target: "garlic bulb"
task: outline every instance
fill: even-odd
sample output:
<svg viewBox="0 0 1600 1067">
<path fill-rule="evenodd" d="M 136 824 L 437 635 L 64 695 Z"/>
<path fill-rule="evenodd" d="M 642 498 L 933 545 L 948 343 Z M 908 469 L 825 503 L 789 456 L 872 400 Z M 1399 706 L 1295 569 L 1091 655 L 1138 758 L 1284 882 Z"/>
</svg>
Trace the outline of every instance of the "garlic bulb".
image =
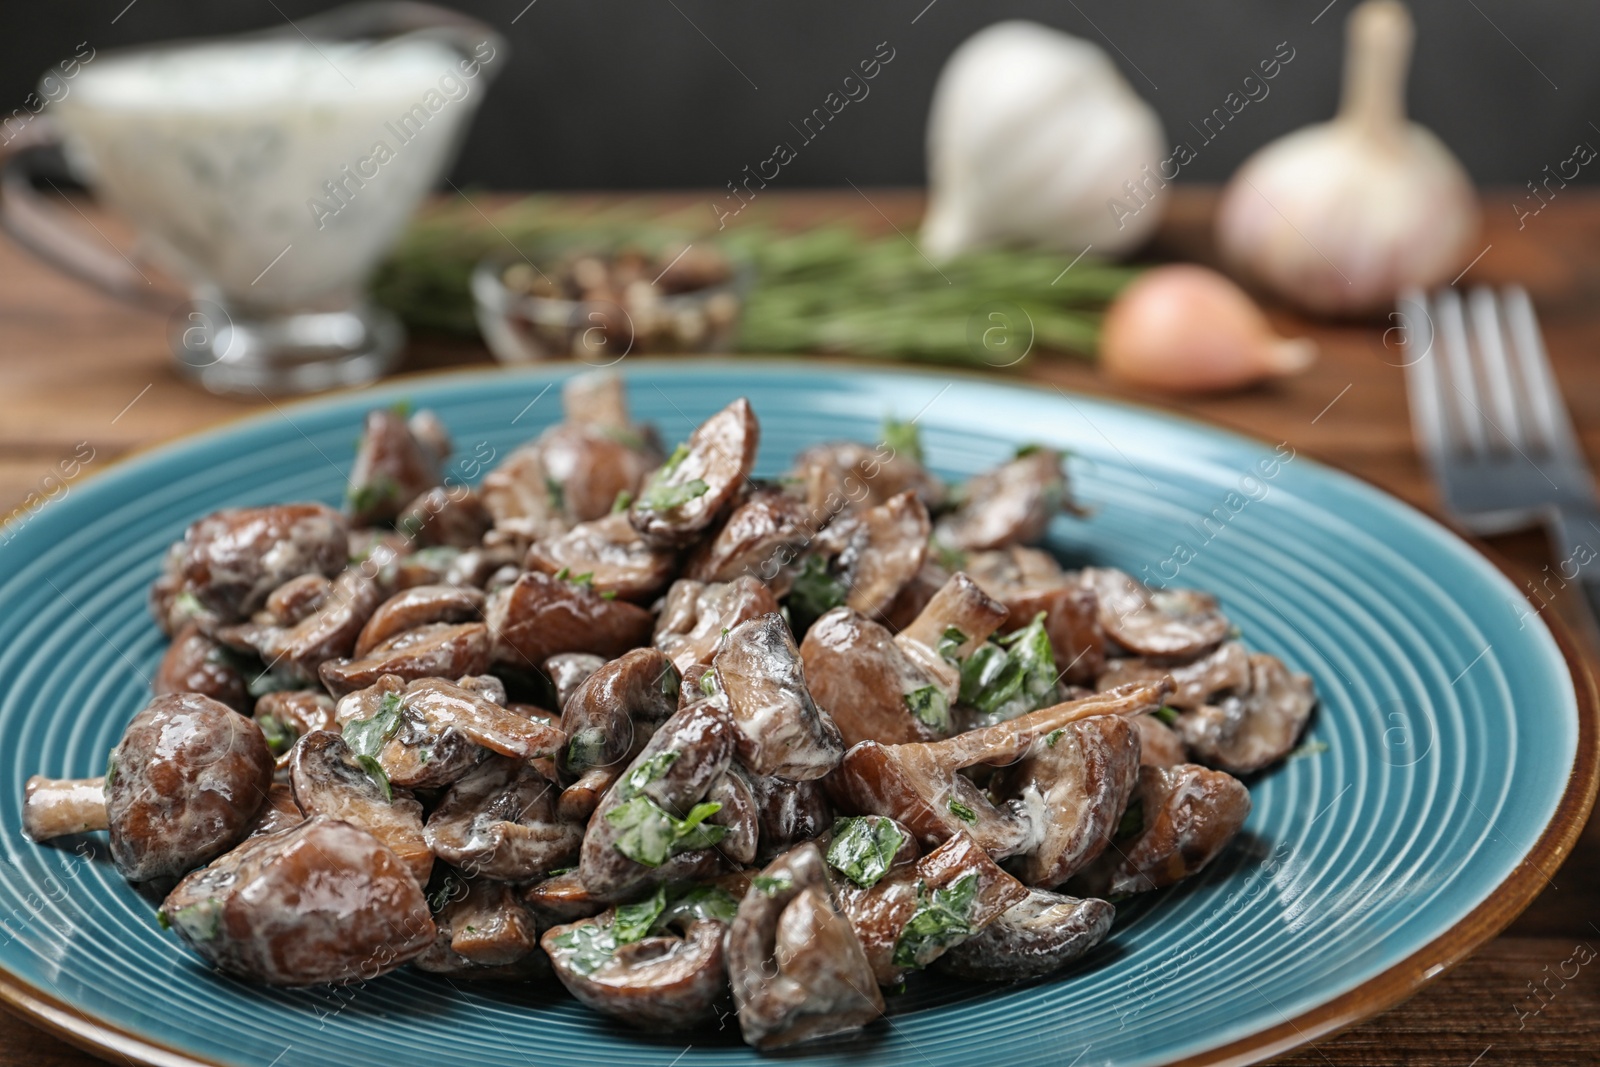
<svg viewBox="0 0 1600 1067">
<path fill-rule="evenodd" d="M 1258 151 L 1242 165 L 1224 192 L 1217 223 L 1218 242 L 1228 263 L 1306 310 L 1329 314 L 1356 313 L 1391 306 L 1401 288 L 1426 287 L 1450 280 L 1472 253 L 1480 214 L 1470 181 L 1448 149 L 1427 130 L 1405 119 L 1404 87 L 1413 35 L 1410 13 L 1398 0 L 1367 0 L 1349 15 L 1342 105 L 1335 119 L 1294 132 Z"/>
<path fill-rule="evenodd" d="M 920 238 L 924 252 L 938 260 L 987 244 L 1015 242 L 1041 245 L 1075 255 L 1092 243 L 1097 254 L 1110 255 L 1136 247 L 1155 226 L 1165 198 L 1156 195 L 1166 183 L 1152 169 L 1162 157 L 1163 131 L 1155 112 L 1137 96 L 1102 50 L 1091 43 L 1028 21 L 1005 21 L 985 28 L 959 46 L 947 62 L 936 85 L 928 126 L 930 202 Z M 1138 207 L 1135 212 L 1113 212 L 1107 205 L 1113 197 Z"/>
<path fill-rule="evenodd" d="M 1303 371 L 1315 357 L 1316 347 L 1310 340 L 1279 338 L 1259 309 L 1239 287 L 1219 273 L 1196 265 L 1176 264 L 1146 270 L 1115 299 L 1103 320 L 1099 350 L 1100 367 L 1110 377 L 1128 384 L 1174 392 L 1212 392 L 1239 388 L 1268 378 Z"/>
</svg>

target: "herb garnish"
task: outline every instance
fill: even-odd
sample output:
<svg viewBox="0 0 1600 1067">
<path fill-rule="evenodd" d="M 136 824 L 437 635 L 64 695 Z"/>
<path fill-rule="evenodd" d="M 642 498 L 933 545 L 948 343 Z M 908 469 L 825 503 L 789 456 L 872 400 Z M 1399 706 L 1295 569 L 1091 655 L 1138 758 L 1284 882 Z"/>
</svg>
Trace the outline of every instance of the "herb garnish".
<svg viewBox="0 0 1600 1067">
<path fill-rule="evenodd" d="M 925 883 L 919 883 L 916 892 L 916 909 L 904 928 L 896 945 L 892 959 L 895 967 L 920 968 L 937 956 L 938 950 L 964 939 L 973 932 L 970 924 L 971 914 L 978 890 L 978 874 L 973 872 L 961 876 L 947 888 L 935 888 L 930 895 Z"/>
<path fill-rule="evenodd" d="M 775 897 L 782 893 L 789 891 L 793 886 L 792 878 L 787 873 L 774 876 L 757 875 L 751 880 L 754 887 L 768 897 Z"/>
<path fill-rule="evenodd" d="M 842 817 L 833 824 L 833 837 L 826 854 L 827 862 L 861 888 L 870 888 L 889 870 L 894 858 L 905 842 L 905 836 L 891 819 L 881 816 Z"/>
<path fill-rule="evenodd" d="M 607 738 L 604 730 L 596 726 L 575 732 L 570 738 L 567 753 L 568 768 L 574 773 L 578 773 L 594 765 L 603 753 Z"/>
<path fill-rule="evenodd" d="M 882 425 L 882 435 L 884 442 L 898 455 L 903 455 L 919 463 L 924 459 L 919 430 L 914 421 L 902 422 L 891 416 L 886 416 Z"/>
<path fill-rule="evenodd" d="M 952 813 L 965 822 L 972 823 L 977 822 L 977 813 L 974 809 L 954 798 L 949 798 L 948 807 Z"/>
<path fill-rule="evenodd" d="M 606 813 L 606 819 L 618 831 L 614 846 L 623 855 L 647 867 L 659 867 L 671 855 L 716 844 L 727 834 L 729 827 L 705 822 L 722 808 L 720 803 L 710 802 L 697 803 L 683 819 L 678 819 L 647 796 L 636 796 Z"/>
<path fill-rule="evenodd" d="M 1169 705 L 1163 705 L 1151 713 L 1158 719 L 1165 724 L 1170 726 L 1176 723 L 1181 713 L 1175 708 Z"/>
<path fill-rule="evenodd" d="M 830 573 L 827 559 L 819 555 L 810 555 L 804 560 L 786 599 L 786 604 L 798 626 L 794 632 L 801 634 L 823 614 L 846 603 L 848 590 L 845 584 Z"/>
<path fill-rule="evenodd" d="M 651 511 L 670 512 L 709 492 L 709 484 L 703 478 L 694 478 L 680 484 L 671 480 L 689 454 L 688 444 L 680 444 L 662 467 L 652 474 L 640 497 L 640 503 Z"/>
<path fill-rule="evenodd" d="M 978 647 L 962 665 L 960 699 L 993 721 L 1005 721 L 1049 704 L 1056 695 L 1057 669 L 1049 635 L 1044 625 L 1045 613 L 1040 612 L 1028 626 Z"/>
<path fill-rule="evenodd" d="M 911 713 L 921 722 L 937 730 L 947 730 L 950 725 L 950 715 L 949 702 L 945 693 L 938 686 L 929 685 L 920 688 L 904 695 L 904 700 Z"/>
</svg>

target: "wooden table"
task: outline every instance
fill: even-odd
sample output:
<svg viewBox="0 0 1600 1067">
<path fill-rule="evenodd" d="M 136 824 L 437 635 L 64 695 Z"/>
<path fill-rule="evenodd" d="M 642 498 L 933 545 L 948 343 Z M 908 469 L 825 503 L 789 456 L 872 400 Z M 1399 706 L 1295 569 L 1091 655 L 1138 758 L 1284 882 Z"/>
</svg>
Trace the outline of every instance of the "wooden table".
<svg viewBox="0 0 1600 1067">
<path fill-rule="evenodd" d="M 169 370 L 163 321 L 105 300 L 37 264 L 0 239 L 0 515 L 11 510 L 84 441 L 95 450 L 87 474 L 134 450 L 253 411 L 263 405 L 205 396 Z M 1580 944 L 1600 951 L 1600 829 L 1589 826 L 1579 846 L 1542 896 L 1496 940 L 1403 1006 L 1279 1061 L 1294 1065 L 1421 1064 L 1455 1067 L 1517 1063 L 1549 1065 L 1600 1063 L 1600 962 L 1591 963 L 1567 982 L 1552 978 Z M 1190 414 L 1272 440 L 1288 440 L 1298 450 L 1361 476 L 1407 500 L 1431 508 L 1436 500 L 1412 446 L 1398 354 L 1382 323 L 1313 325 L 1274 310 L 1282 332 L 1314 336 L 1323 356 L 1307 374 L 1268 388 L 1206 400 L 1170 400 L 1108 386 L 1089 365 L 1051 357 L 1031 361 L 1022 374 L 1072 390 L 1124 397 Z M 1559 378 L 1590 455 L 1600 457 L 1600 311 L 1600 193 L 1570 188 L 1520 232 L 1509 208 L 1513 193 L 1485 197 L 1484 253 L 1462 284 L 1522 282 L 1533 294 Z M 764 193 L 774 214 L 795 223 L 840 219 L 883 230 L 890 219 L 910 233 L 921 212 L 920 192 L 870 190 L 865 197 L 854 193 Z M 1209 261 L 1212 191 L 1185 189 L 1174 201 L 1151 255 Z M 6 1017 L 0 1024 L 0 1067 L 93 1063 L 84 1053 Z M 408 371 L 484 363 L 488 353 L 476 343 L 423 338 L 412 344 Z M 1496 539 L 1493 544 L 1518 582 L 1534 581 L 1551 561 L 1541 536 L 1531 533 Z M 645 198 L 662 211 L 705 202 L 709 196 L 673 194 Z M 1540 1013 L 1532 988 L 1548 979 Z M 1570 618 L 1571 603 L 1558 596 L 1555 610 Z M 622 198 L 587 196 L 584 201 L 609 203 Z"/>
</svg>

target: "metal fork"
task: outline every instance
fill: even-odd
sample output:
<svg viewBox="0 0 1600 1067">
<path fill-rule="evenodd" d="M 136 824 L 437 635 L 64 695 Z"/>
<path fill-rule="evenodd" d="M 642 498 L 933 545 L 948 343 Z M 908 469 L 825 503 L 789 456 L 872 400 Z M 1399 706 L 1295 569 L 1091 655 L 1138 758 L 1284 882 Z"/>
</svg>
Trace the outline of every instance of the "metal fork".
<svg viewBox="0 0 1600 1067">
<path fill-rule="evenodd" d="M 1447 508 L 1471 531 L 1492 535 L 1539 524 L 1546 526 L 1558 562 L 1553 569 L 1562 582 L 1579 581 L 1592 621 L 1600 622 L 1600 566 L 1585 566 L 1600 558 L 1600 499 L 1552 372 L 1530 298 L 1521 286 L 1512 286 L 1498 293 L 1484 286 L 1473 289 L 1464 301 L 1453 287 L 1428 295 L 1413 289 L 1400 295 L 1398 313 L 1404 329 L 1407 385 L 1413 429 Z"/>
</svg>

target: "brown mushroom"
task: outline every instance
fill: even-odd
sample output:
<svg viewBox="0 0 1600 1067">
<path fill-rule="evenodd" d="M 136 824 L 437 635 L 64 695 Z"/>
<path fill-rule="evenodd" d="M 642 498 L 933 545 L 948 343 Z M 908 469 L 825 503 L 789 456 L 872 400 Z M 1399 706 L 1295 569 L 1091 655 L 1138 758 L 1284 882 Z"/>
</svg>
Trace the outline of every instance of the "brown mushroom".
<svg viewBox="0 0 1600 1067">
<path fill-rule="evenodd" d="M 354 568 L 341 573 L 315 609 L 288 626 L 250 622 L 226 628 L 218 635 L 233 646 L 253 650 L 266 662 L 268 674 L 298 682 L 315 682 L 322 664 L 348 655 L 364 625 L 383 599 L 376 583 Z"/>
<path fill-rule="evenodd" d="M 909 864 L 894 867 L 866 889 L 843 880 L 836 889 L 841 909 L 852 922 L 878 985 L 894 986 L 910 972 L 926 967 L 950 948 L 978 933 L 1008 909 L 1027 898 L 1027 888 L 999 867 L 967 834 L 959 832 L 937 848 Z"/>
<path fill-rule="evenodd" d="M 1066 684 L 1092 684 L 1105 664 L 1106 636 L 1100 625 L 1097 598 L 1094 590 L 1069 576 L 1050 554 L 1034 548 L 1011 546 L 1000 550 L 963 554 L 963 569 L 990 595 L 1005 605 L 1012 620 L 1030 620 L 1043 611 L 1055 658 Z"/>
<path fill-rule="evenodd" d="M 291 786 L 280 780 L 275 780 L 268 792 L 267 800 L 253 818 L 246 832 L 247 838 L 273 833 L 296 826 L 305 821 L 306 817 L 295 800 Z"/>
<path fill-rule="evenodd" d="M 385 600 L 374 610 L 359 634 L 351 654 L 358 659 L 365 657 L 379 645 L 402 633 L 428 624 L 445 623 L 462 623 L 483 619 L 484 595 L 474 588 L 439 584 L 428 584 L 408 587 Z"/>
<path fill-rule="evenodd" d="M 727 583 L 711 584 L 682 579 L 674 583 L 667 593 L 655 624 L 653 643 L 670 657 L 680 674 L 686 675 L 693 666 L 710 664 L 721 644 L 723 635 L 747 620 L 780 610 L 770 590 L 756 578 L 744 576 Z"/>
<path fill-rule="evenodd" d="M 407 680 L 481 674 L 490 666 L 490 634 L 485 624 L 474 622 L 457 624 L 433 623 L 402 632 L 378 644 L 363 657 L 356 659 L 332 658 L 321 665 L 319 675 L 324 685 L 337 696 L 373 685 L 381 676 L 394 675 Z"/>
<path fill-rule="evenodd" d="M 678 708 L 679 678 L 669 659 L 656 648 L 634 649 L 597 669 L 583 681 L 563 707 L 561 725 L 568 742 L 556 760 L 565 781 L 572 781 L 593 768 L 615 768 L 620 775 L 623 760 L 642 745 L 659 724 L 667 720 Z"/>
<path fill-rule="evenodd" d="M 834 819 L 833 809 L 820 780 L 796 781 L 768 776 L 747 774 L 755 800 L 760 831 L 759 857 L 768 859 L 801 842 L 815 838 L 827 831 Z"/>
<path fill-rule="evenodd" d="M 171 694 L 154 698 L 131 722 L 109 759 L 105 788 L 111 854 L 120 872 L 132 882 L 180 875 L 216 857 L 239 841 L 268 794 L 274 762 L 258 725 L 224 705 L 200 694 Z"/>
<path fill-rule="evenodd" d="M 495 661 L 533 666 L 563 652 L 589 652 L 612 658 L 649 643 L 653 619 L 649 612 L 623 600 L 607 599 L 583 585 L 541 573 L 528 573 L 490 596 L 487 612 Z"/>
<path fill-rule="evenodd" d="M 486 474 L 479 489 L 480 498 L 493 520 L 495 529 L 511 533 L 527 541 L 561 532 L 571 525 L 565 513 L 564 489 L 561 483 L 547 472 L 543 450 L 539 441 L 523 446 L 510 453 L 500 465 Z"/>
<path fill-rule="evenodd" d="M 523 899 L 541 926 L 557 925 L 596 915 L 605 910 L 611 901 L 605 896 L 594 892 L 585 884 L 576 870 L 571 869 L 535 882 L 524 891 Z"/>
<path fill-rule="evenodd" d="M 189 692 L 202 694 L 227 705 L 235 711 L 244 712 L 249 708 L 249 697 L 244 676 L 226 648 L 203 633 L 195 623 L 190 622 L 175 636 L 165 652 L 152 683 L 152 690 L 155 695 Z"/>
<path fill-rule="evenodd" d="M 582 683 L 597 670 L 606 664 L 607 660 L 603 657 L 589 653 L 561 653 L 551 657 L 544 663 L 544 671 L 551 681 L 557 696 L 557 707 L 563 709 Z"/>
<path fill-rule="evenodd" d="M 1140 765 L 1153 766 L 1168 766 L 1189 761 L 1187 750 L 1182 740 L 1169 725 L 1155 714 L 1136 715 L 1130 720 L 1140 733 Z"/>
<path fill-rule="evenodd" d="M 1075 898 L 1031 887 L 1022 901 L 1013 905 L 976 934 L 953 947 L 937 962 L 941 970 L 969 981 L 1016 982 L 1051 974 L 1078 960 L 1106 936 L 1114 921 L 1115 907 L 1103 900 Z"/>
<path fill-rule="evenodd" d="M 1317 702 L 1310 677 L 1290 672 L 1281 661 L 1269 655 L 1257 653 L 1248 656 L 1249 684 L 1244 690 L 1179 716 L 1174 726 L 1193 755 L 1201 762 L 1237 774 L 1249 774 L 1283 758 L 1295 745 Z"/>
<path fill-rule="evenodd" d="M 959 550 L 987 550 L 1035 542 L 1042 538 L 1052 517 L 1070 503 L 1061 455 L 1050 448 L 1034 447 L 993 470 L 971 477 L 958 492 L 959 506 L 938 520 L 934 537 L 943 544 Z"/>
<path fill-rule="evenodd" d="M 882 995 L 855 929 L 835 903 L 822 852 L 810 841 L 783 854 L 762 870 L 742 899 L 726 940 L 727 970 L 744 1040 L 762 1050 L 860 1029 L 884 1014 Z"/>
<path fill-rule="evenodd" d="M 916 494 L 907 490 L 877 505 L 847 514 L 831 524 L 817 537 L 816 551 L 833 558 L 831 570 L 846 587 L 845 605 L 871 618 L 880 618 L 891 606 L 901 591 L 916 575 L 926 559 L 931 526 L 928 511 Z"/>
<path fill-rule="evenodd" d="M 428 819 L 425 832 L 428 845 L 439 858 L 471 876 L 521 882 L 531 880 L 575 860 L 583 833 L 583 825 L 562 820 L 556 811 L 557 787 L 522 759 L 492 755 L 453 784 Z"/>
<path fill-rule="evenodd" d="M 62 836 L 108 829 L 105 782 L 103 777 L 80 779 L 53 779 L 34 774 L 26 782 L 22 816 L 24 833 L 30 840 L 41 843 Z"/>
<path fill-rule="evenodd" d="M 745 575 L 771 585 L 776 596 L 787 592 L 787 571 L 805 546 L 815 537 L 816 529 L 810 521 L 810 511 L 801 500 L 780 487 L 763 486 L 752 491 L 734 509 L 714 537 L 703 540 L 690 555 L 682 571 L 685 578 L 708 583 L 730 582 Z"/>
<path fill-rule="evenodd" d="M 211 612 L 221 623 L 239 622 L 261 607 L 271 592 L 296 576 L 315 573 L 331 577 L 346 567 L 349 530 L 341 514 L 321 504 L 305 503 L 221 510 L 192 523 L 169 557 L 176 601 L 191 596 L 197 610 Z M 172 615 L 158 613 L 158 621 L 168 623 Z"/>
<path fill-rule="evenodd" d="M 739 398 L 705 421 L 645 482 L 627 512 L 634 527 L 651 543 L 665 547 L 682 546 L 692 541 L 721 515 L 745 486 L 754 463 L 759 443 L 759 423 L 747 400 Z"/>
<path fill-rule="evenodd" d="M 421 971 L 474 980 L 524 980 L 545 972 L 545 959 L 540 950 L 536 920 L 509 884 L 485 879 L 461 880 L 452 875 L 441 893 L 429 901 L 437 901 L 434 916 L 437 932 L 434 942 L 412 962 Z"/>
<path fill-rule="evenodd" d="M 1187 663 L 1176 663 L 1132 657 L 1109 660 L 1095 684 L 1101 690 L 1132 682 L 1153 680 L 1164 674 L 1170 676 L 1175 684 L 1167 703 L 1174 708 L 1193 710 L 1211 702 L 1218 694 L 1249 689 L 1251 678 L 1250 656 L 1238 641 L 1226 641 L 1213 650 Z"/>
<path fill-rule="evenodd" d="M 529 551 L 526 562 L 529 569 L 560 576 L 581 576 L 583 583 L 598 593 L 628 600 L 647 600 L 662 591 L 673 578 L 677 560 L 674 551 L 653 547 L 631 525 L 627 515 L 619 513 L 577 524 L 564 533 L 538 540 Z"/>
<path fill-rule="evenodd" d="M 300 690 L 278 690 L 264 694 L 256 702 L 253 718 L 261 729 L 270 750 L 277 759 L 279 767 L 287 767 L 288 758 L 296 739 L 315 730 L 339 730 L 334 700 L 321 689 Z"/>
<path fill-rule="evenodd" d="M 478 494 L 467 486 L 458 484 L 450 487 L 436 486 L 424 491 L 410 502 L 397 518 L 397 526 L 419 546 L 450 546 L 465 550 L 475 547 L 492 526 L 493 520 Z"/>
<path fill-rule="evenodd" d="M 1197 591 L 1172 589 L 1152 590 L 1123 572 L 1114 569 L 1085 568 L 1079 579 L 1097 595 L 1100 625 L 1109 638 L 1132 654 L 1181 660 L 1196 658 L 1223 642 L 1231 627 L 1219 610 L 1215 598 Z"/>
<path fill-rule="evenodd" d="M 427 885 L 434 858 L 423 833 L 421 804 L 403 790 L 394 791 L 386 780 L 380 781 L 358 763 L 340 734 L 318 730 L 302 737 L 293 747 L 289 767 L 289 779 L 296 805 L 306 817 L 327 816 L 362 828 L 384 843 L 410 871 L 421 887 Z"/>
<path fill-rule="evenodd" d="M 1142 767 L 1129 813 L 1132 830 L 1073 882 L 1074 887 L 1096 896 L 1119 896 L 1166 887 L 1200 871 L 1217 856 L 1241 828 L 1252 807 L 1249 791 L 1231 775 L 1189 763 L 1166 767 Z"/>
<path fill-rule="evenodd" d="M 818 707 L 809 691 L 799 652 L 789 628 L 779 613 L 771 613 L 741 623 L 732 629 L 712 662 L 717 683 L 739 728 L 737 750 L 740 760 L 757 774 L 800 780 L 820 779 L 838 765 L 845 749 L 839 730 L 826 710 Z"/>
<path fill-rule="evenodd" d="M 396 968 L 420 953 L 433 941 L 435 930 L 423 893 L 405 865 L 376 837 L 350 824 L 319 815 L 289 829 L 252 838 L 217 861 L 186 876 L 160 906 L 166 923 L 208 962 L 237 977 L 274 985 L 301 986 L 369 980 Z"/>
<path fill-rule="evenodd" d="M 913 491 L 929 511 L 942 507 L 946 487 L 913 456 L 898 452 L 886 442 L 871 446 L 855 442 L 830 442 L 807 448 L 796 456 L 790 475 L 802 487 L 807 504 L 818 518 L 812 525 L 820 527 L 838 515 L 851 510 L 876 506 L 905 491 Z"/>
<path fill-rule="evenodd" d="M 393 521 L 405 506 L 423 492 L 440 484 L 440 465 L 449 452 L 448 438 L 438 439 L 444 428 L 435 417 L 421 422 L 426 436 L 421 440 L 400 412 L 390 409 L 377 409 L 368 412 L 347 487 L 346 503 L 353 522 L 361 526 Z"/>
</svg>

